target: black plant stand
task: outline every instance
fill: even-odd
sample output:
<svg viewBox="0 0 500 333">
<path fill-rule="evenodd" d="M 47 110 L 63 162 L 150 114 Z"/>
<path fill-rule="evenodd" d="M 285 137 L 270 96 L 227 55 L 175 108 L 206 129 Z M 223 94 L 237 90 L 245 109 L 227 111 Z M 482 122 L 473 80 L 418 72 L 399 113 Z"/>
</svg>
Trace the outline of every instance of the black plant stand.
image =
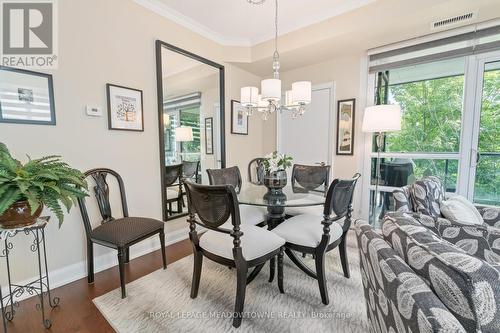
<svg viewBox="0 0 500 333">
<path fill-rule="evenodd" d="M 2 309 L 2 314 L 4 325 L 4 331 L 6 332 L 5 318 L 9 321 L 13 320 L 15 313 L 15 307 L 19 306 L 17 299 L 26 292 L 31 296 L 38 296 L 40 301 L 36 306 L 42 312 L 42 322 L 45 328 L 50 328 L 52 324 L 45 314 L 45 301 L 48 297 L 48 303 L 51 308 L 58 306 L 60 299 L 57 297 L 52 298 L 51 293 L 48 274 L 45 239 L 44 231 L 50 217 L 42 217 L 34 224 L 28 226 L 15 229 L 4 229 L 0 228 L 0 237 L 4 242 L 4 248 L 0 256 L 5 258 L 7 268 L 8 288 L 8 294 L 2 297 L 0 293 L 0 298 Z M 12 283 L 10 267 L 10 253 L 13 249 L 13 245 L 11 239 L 21 232 L 28 236 L 31 234 L 34 238 L 30 246 L 31 252 L 36 253 L 38 260 L 38 271 L 39 275 L 37 279 L 25 285 L 21 285 Z"/>
</svg>

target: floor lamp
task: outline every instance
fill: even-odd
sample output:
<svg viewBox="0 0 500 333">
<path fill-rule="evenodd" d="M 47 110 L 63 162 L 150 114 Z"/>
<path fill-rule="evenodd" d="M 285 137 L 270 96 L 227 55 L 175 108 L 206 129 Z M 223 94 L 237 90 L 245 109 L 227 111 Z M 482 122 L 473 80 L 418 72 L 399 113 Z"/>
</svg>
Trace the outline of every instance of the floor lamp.
<svg viewBox="0 0 500 333">
<path fill-rule="evenodd" d="M 371 214 L 376 222 L 376 205 L 379 192 L 380 174 L 380 156 L 381 150 L 384 140 L 385 133 L 401 130 L 401 110 L 399 105 L 376 105 L 374 106 L 370 106 L 365 109 L 362 126 L 362 131 L 369 133 L 376 133 L 377 158 L 376 163 L 376 178 L 374 202 Z"/>
</svg>

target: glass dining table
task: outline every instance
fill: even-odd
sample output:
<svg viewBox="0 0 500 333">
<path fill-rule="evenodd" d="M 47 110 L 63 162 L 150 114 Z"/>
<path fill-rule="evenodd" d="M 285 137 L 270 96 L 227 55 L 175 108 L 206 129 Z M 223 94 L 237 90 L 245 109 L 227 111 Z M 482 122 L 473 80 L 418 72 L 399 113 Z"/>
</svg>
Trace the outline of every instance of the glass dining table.
<svg viewBox="0 0 500 333">
<path fill-rule="evenodd" d="M 259 185 L 244 181 L 238 194 L 238 200 L 240 204 L 256 206 L 266 207 L 268 212 L 266 221 L 269 229 L 273 228 L 285 219 L 285 208 L 292 207 L 300 207 L 319 206 L 324 204 L 325 200 L 325 187 L 321 186 L 313 189 L 308 189 L 302 186 L 293 186 L 289 183 L 283 188 L 281 192 L 271 192 L 263 185 Z"/>
<path fill-rule="evenodd" d="M 308 189 L 307 183 L 305 186 L 295 186 L 288 184 L 280 191 L 271 191 L 264 186 L 247 182 L 242 184 L 241 188 L 238 194 L 238 200 L 240 204 L 265 207 L 267 208 L 267 218 L 265 222 L 269 231 L 285 220 L 285 208 L 292 207 L 306 207 L 323 205 L 325 201 L 326 191 L 324 186 L 317 187 L 313 189 Z M 290 251 L 286 253 L 298 267 L 312 276 L 315 275 L 307 269 L 297 256 Z M 247 278 L 247 284 L 253 281 L 260 272 L 264 265 L 260 265 L 255 267 Z M 275 274 L 275 259 L 270 259 L 270 275 L 269 282 L 272 282 Z"/>
</svg>

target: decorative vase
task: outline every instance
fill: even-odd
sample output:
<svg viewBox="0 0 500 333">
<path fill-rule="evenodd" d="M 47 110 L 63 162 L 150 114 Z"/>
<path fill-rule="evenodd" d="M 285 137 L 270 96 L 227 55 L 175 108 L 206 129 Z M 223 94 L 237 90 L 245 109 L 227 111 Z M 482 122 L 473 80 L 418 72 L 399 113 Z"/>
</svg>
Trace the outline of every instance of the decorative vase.
<svg viewBox="0 0 500 333">
<path fill-rule="evenodd" d="M 274 171 L 276 172 L 265 173 L 263 183 L 270 191 L 278 192 L 282 191 L 280 190 L 287 185 L 287 174 L 285 170 Z"/>
<path fill-rule="evenodd" d="M 36 210 L 34 214 L 31 214 L 31 209 L 28 201 L 18 201 L 11 205 L 0 217 L 0 225 L 5 229 L 12 229 L 27 226 L 35 223 L 37 219 L 40 215 L 42 211 L 42 205 Z"/>
</svg>

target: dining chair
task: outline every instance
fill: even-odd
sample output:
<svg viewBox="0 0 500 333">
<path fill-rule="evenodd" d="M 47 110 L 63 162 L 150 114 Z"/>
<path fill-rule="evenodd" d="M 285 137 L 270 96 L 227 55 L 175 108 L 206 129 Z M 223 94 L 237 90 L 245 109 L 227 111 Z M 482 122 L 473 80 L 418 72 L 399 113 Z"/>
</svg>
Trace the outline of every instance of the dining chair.
<svg viewBox="0 0 500 333">
<path fill-rule="evenodd" d="M 293 164 L 291 179 L 292 190 L 295 192 L 309 192 L 313 191 L 325 193 L 329 183 L 330 165 L 307 165 Z M 314 214 L 320 216 L 322 215 L 322 207 L 318 205 L 317 206 L 299 207 L 290 207 L 285 210 L 285 214 L 289 216 L 296 216 L 302 214 Z"/>
<path fill-rule="evenodd" d="M 255 158 L 250 161 L 248 165 L 248 179 L 250 183 L 257 185 L 263 185 L 264 174 L 264 170 L 262 164 L 264 160 L 264 158 Z"/>
<path fill-rule="evenodd" d="M 242 182 L 241 172 L 237 166 L 219 169 L 207 169 L 208 178 L 211 185 L 232 185 L 237 193 L 241 192 Z M 241 217 L 244 224 L 258 225 L 266 221 L 267 215 L 267 210 L 265 207 L 246 205 L 241 204 L 239 207 Z"/>
<path fill-rule="evenodd" d="M 192 243 L 194 255 L 194 262 L 191 295 L 193 299 L 197 297 L 200 283 L 203 257 L 228 267 L 236 268 L 237 285 L 235 306 L 233 322 L 233 327 L 240 327 L 244 306 L 247 281 L 247 275 L 249 268 L 261 265 L 278 255 L 278 280 L 279 291 L 283 294 L 283 249 L 284 239 L 263 228 L 243 223 L 241 219 L 239 206 L 236 193 L 233 185 L 200 185 L 186 180 L 185 184 L 187 193 L 190 231 L 189 236 Z M 199 236 L 196 229 L 197 224 L 209 230 Z"/>
<path fill-rule="evenodd" d="M 316 215 L 308 214 L 304 214 L 293 217 L 287 220 L 272 230 L 275 233 L 286 240 L 285 247 L 285 251 L 292 261 L 309 276 L 317 279 L 323 304 L 327 305 L 329 302 L 325 272 L 325 254 L 338 246 L 340 254 L 343 271 L 346 278 L 350 277 L 346 248 L 347 239 L 346 236 L 351 224 L 352 208 L 352 200 L 355 186 L 361 174 L 357 173 L 352 178 L 344 180 L 339 179 L 335 179 L 329 187 L 323 209 L 323 220 Z M 314 255 L 315 265 L 315 272 L 305 265 L 293 251 L 310 254 Z M 343 225 L 338 222 L 343 219 Z"/>
<path fill-rule="evenodd" d="M 200 161 L 182 161 L 182 175 L 184 179 L 192 180 L 197 183 L 200 183 Z"/>
<path fill-rule="evenodd" d="M 110 169 L 104 168 L 97 168 L 85 172 L 85 178 L 91 177 L 95 182 L 93 189 L 94 194 L 102 220 L 100 225 L 92 229 L 92 227 L 86 204 L 86 198 L 79 198 L 78 201 L 85 229 L 87 242 L 87 255 L 88 283 L 94 283 L 94 268 L 93 245 L 95 243 L 107 247 L 118 250 L 118 259 L 122 298 L 126 298 L 124 265 L 129 262 L 129 250 L 131 246 L 154 235 L 158 234 L 160 239 L 163 265 L 163 269 L 166 269 L 165 237 L 164 230 L 164 222 L 146 217 L 129 217 L 124 184 L 122 177 L 116 172 Z M 113 218 L 109 196 L 108 174 L 115 178 L 118 184 L 120 195 L 123 218 Z"/>
<path fill-rule="evenodd" d="M 166 195 L 165 216 L 170 216 L 174 214 L 172 206 L 173 203 L 176 203 L 177 213 L 182 213 L 182 208 L 184 205 L 182 194 L 182 180 L 183 164 L 176 164 L 174 165 L 169 165 L 165 166 L 164 182 L 165 186 Z"/>
</svg>

